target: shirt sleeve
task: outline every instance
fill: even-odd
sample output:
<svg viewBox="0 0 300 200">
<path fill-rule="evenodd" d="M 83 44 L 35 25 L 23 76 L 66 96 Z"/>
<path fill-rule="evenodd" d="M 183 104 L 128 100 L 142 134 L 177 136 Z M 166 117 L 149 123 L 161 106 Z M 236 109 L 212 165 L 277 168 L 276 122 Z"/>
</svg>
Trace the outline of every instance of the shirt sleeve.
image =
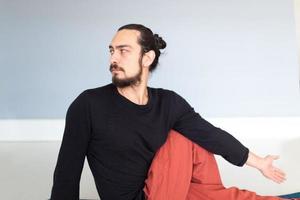
<svg viewBox="0 0 300 200">
<path fill-rule="evenodd" d="M 171 109 L 172 109 L 174 114 L 174 118 L 173 129 L 184 135 L 186 137 L 199 145 L 209 151 L 215 154 L 220 155 L 225 159 L 231 163 L 237 166 L 243 166 L 248 158 L 249 149 L 247 148 L 229 133 L 213 125 L 201 117 L 198 113 L 194 111 L 194 108 L 189 105 L 187 101 L 180 96 L 174 92 L 174 94 L 171 101 L 173 105 Z"/>
<path fill-rule="evenodd" d="M 79 195 L 80 181 L 82 170 L 84 163 L 89 141 L 91 134 L 91 123 L 89 111 L 89 105 L 87 99 L 87 93 L 88 92 L 84 91 L 72 102 L 68 109 L 66 114 L 65 127 L 62 141 L 53 177 L 53 184 L 51 194 L 51 200 L 79 199 Z"/>
</svg>

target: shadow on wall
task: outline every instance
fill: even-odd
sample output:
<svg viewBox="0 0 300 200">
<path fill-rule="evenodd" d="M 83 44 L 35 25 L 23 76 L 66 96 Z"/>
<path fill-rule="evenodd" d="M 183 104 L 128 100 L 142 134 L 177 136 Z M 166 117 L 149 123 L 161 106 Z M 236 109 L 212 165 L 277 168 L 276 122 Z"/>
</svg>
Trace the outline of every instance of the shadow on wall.
<svg viewBox="0 0 300 200">
<path fill-rule="evenodd" d="M 285 159 L 288 159 L 290 164 L 299 170 L 300 158 L 300 137 L 298 138 L 293 139 L 289 140 L 285 140 L 287 141 L 283 143 L 282 148 L 282 152 L 285 156 L 284 160 Z"/>
<path fill-rule="evenodd" d="M 300 190 L 300 167 L 299 169 L 300 161 L 300 137 L 294 139 L 286 140 L 282 145 L 282 160 L 285 164 L 284 169 L 286 171 L 287 175 L 287 182 L 289 186 L 290 184 L 289 190 L 293 188 L 293 190 L 289 192 L 299 192 Z"/>
</svg>

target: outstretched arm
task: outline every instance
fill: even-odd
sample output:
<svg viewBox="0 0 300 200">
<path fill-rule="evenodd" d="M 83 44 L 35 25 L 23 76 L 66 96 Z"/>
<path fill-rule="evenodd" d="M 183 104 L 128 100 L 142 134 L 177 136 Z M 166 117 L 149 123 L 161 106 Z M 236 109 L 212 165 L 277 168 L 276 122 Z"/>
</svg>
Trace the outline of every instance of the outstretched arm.
<svg viewBox="0 0 300 200">
<path fill-rule="evenodd" d="M 247 161 L 246 162 L 247 165 L 253 167 L 257 169 L 267 178 L 277 183 L 281 183 L 286 180 L 285 173 L 280 169 L 274 166 L 273 165 L 273 161 L 278 159 L 279 157 L 280 156 L 268 155 L 263 158 L 251 152 L 249 152 Z"/>
<path fill-rule="evenodd" d="M 196 143 L 210 152 L 215 154 L 220 155 L 225 159 L 231 163 L 237 166 L 243 166 L 246 162 L 248 158 L 249 149 L 246 147 L 234 137 L 230 134 L 220 128 L 216 127 L 201 117 L 181 96 L 173 92 L 171 97 L 170 104 L 170 108 L 171 128 L 181 133 L 186 137 L 192 141 Z"/>
</svg>

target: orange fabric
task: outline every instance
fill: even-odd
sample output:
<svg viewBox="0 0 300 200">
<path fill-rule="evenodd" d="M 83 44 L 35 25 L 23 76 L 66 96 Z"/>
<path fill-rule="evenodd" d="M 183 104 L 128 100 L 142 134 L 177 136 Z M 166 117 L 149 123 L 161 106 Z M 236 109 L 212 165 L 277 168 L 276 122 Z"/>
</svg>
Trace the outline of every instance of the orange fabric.
<svg viewBox="0 0 300 200">
<path fill-rule="evenodd" d="M 222 183 L 216 161 L 213 154 L 208 152 L 179 133 L 173 130 L 170 130 L 166 143 L 159 149 L 154 158 L 148 173 L 148 177 L 145 182 L 144 192 L 145 192 L 147 200 L 219 200 L 223 199 L 228 200 L 281 200 L 283 198 L 267 196 L 260 196 L 253 192 L 245 190 L 241 190 L 235 187 L 225 188 Z"/>
</svg>

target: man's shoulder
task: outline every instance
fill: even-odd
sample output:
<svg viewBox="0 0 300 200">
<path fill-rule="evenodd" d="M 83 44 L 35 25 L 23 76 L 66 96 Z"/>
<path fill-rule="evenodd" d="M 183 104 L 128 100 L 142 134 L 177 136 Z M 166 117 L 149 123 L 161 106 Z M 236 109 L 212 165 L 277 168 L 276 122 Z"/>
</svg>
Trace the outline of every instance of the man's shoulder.
<svg viewBox="0 0 300 200">
<path fill-rule="evenodd" d="M 108 85 L 98 86 L 100 87 L 89 88 L 84 90 L 79 94 L 82 95 L 91 97 L 94 96 L 102 96 L 113 90 L 113 85 L 111 84 L 106 84 Z"/>
<path fill-rule="evenodd" d="M 101 101 L 105 99 L 110 96 L 108 95 L 112 90 L 112 84 L 106 84 L 108 85 L 98 86 L 100 87 L 88 88 L 83 90 L 79 93 L 75 99 L 75 101 L 87 101 L 89 102 L 93 100 L 99 101 L 99 100 Z"/>
<path fill-rule="evenodd" d="M 111 83 L 109 84 L 107 84 L 105 85 L 92 88 L 85 89 L 83 92 L 88 93 L 92 93 L 90 94 L 95 93 L 99 93 L 103 92 L 112 91 L 113 87 L 113 84 Z"/>
<path fill-rule="evenodd" d="M 161 96 L 172 96 L 176 93 L 174 91 L 169 89 L 163 88 L 155 88 L 151 87 L 149 88 L 153 91 L 152 92 L 157 94 Z"/>
<path fill-rule="evenodd" d="M 180 100 L 182 97 L 182 96 L 173 90 L 164 88 L 151 88 L 154 92 L 155 93 L 159 96 L 163 98 L 169 97 L 167 98 L 170 100 L 175 100 L 179 98 Z"/>
</svg>

